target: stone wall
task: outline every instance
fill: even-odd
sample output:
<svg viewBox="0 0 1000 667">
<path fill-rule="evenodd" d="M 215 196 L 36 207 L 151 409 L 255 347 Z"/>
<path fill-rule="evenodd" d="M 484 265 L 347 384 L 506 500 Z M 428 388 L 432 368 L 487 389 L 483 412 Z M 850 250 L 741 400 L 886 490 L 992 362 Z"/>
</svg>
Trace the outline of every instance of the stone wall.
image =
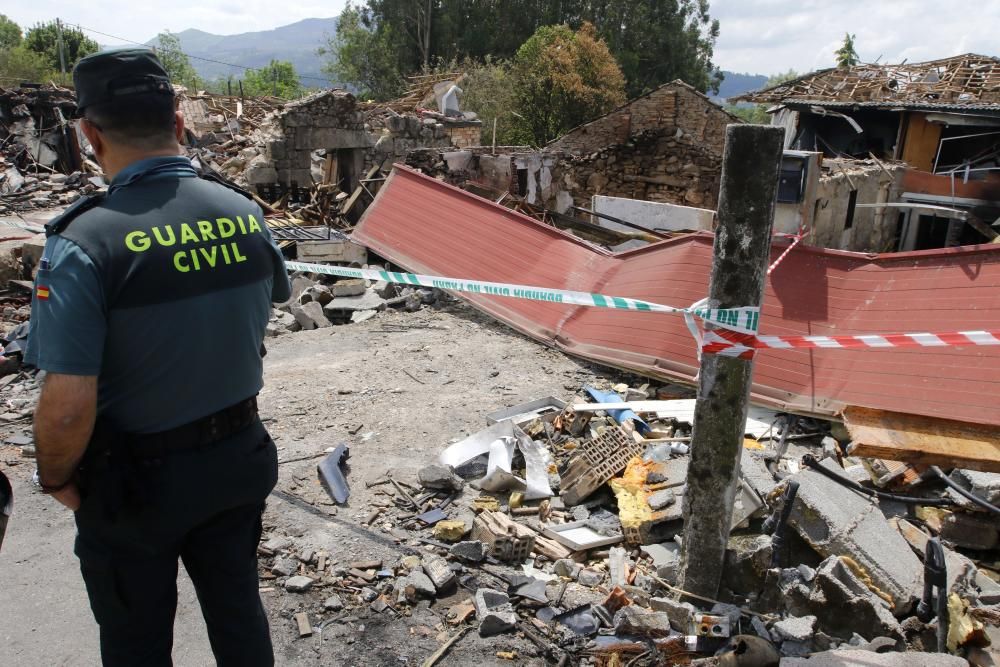
<svg viewBox="0 0 1000 667">
<path fill-rule="evenodd" d="M 675 131 L 665 129 L 642 133 L 631 137 L 628 141 L 582 157 L 560 156 L 553 167 L 551 179 L 553 195 L 545 200 L 553 205 L 558 191 L 564 191 L 570 195 L 576 206 L 588 208 L 593 195 L 602 195 L 693 206 L 712 209 L 716 208 L 721 170 L 721 155 L 684 135 L 678 138 Z"/>
<path fill-rule="evenodd" d="M 862 252 L 886 252 L 895 250 L 892 244 L 896 234 L 898 221 L 898 210 L 883 208 L 856 207 L 849 227 L 848 212 L 851 190 L 857 190 L 856 204 L 872 204 L 898 201 L 905 168 L 902 164 L 884 163 L 880 165 L 870 161 L 838 160 L 825 159 L 823 164 L 825 173 L 819 179 L 812 234 L 804 241 L 809 245 Z"/>
<path fill-rule="evenodd" d="M 374 143 L 366 129 L 364 115 L 357 109 L 354 96 L 345 90 L 328 90 L 287 104 L 279 118 L 280 132 L 268 141 L 263 159 L 256 160 L 247 169 L 247 179 L 253 185 L 276 183 L 286 186 L 309 187 L 312 183 L 312 155 L 315 150 L 369 149 Z"/>
<path fill-rule="evenodd" d="M 600 118 L 572 130 L 547 146 L 548 150 L 577 155 L 586 154 L 607 146 L 626 143 L 630 136 L 653 131 L 676 134 L 697 142 L 707 149 L 721 156 L 724 145 L 726 125 L 741 122 L 693 88 L 681 81 L 674 81 L 636 99 Z"/>
<path fill-rule="evenodd" d="M 369 116 L 369 123 L 375 140 L 373 152 L 368 156 L 367 165 L 379 164 L 386 170 L 395 162 L 405 162 L 407 155 L 412 151 L 423 148 L 438 148 L 445 149 L 453 146 L 447 125 L 434 118 L 423 118 L 413 115 L 401 115 L 391 113 L 383 116 Z"/>
<path fill-rule="evenodd" d="M 349 173 L 351 184 L 341 186 L 354 188 L 362 174 L 376 164 L 387 169 L 394 163 L 404 161 L 410 152 L 420 148 L 448 149 L 457 146 L 478 145 L 481 126 L 479 121 L 452 121 L 443 117 L 403 115 L 383 109 L 365 111 L 358 106 L 353 95 L 345 90 L 327 90 L 286 105 L 271 136 L 266 141 L 264 154 L 250 160 L 246 170 L 247 181 L 254 186 L 277 184 L 283 187 L 308 187 L 321 177 L 323 152 L 334 153 L 341 168 L 340 174 Z"/>
</svg>

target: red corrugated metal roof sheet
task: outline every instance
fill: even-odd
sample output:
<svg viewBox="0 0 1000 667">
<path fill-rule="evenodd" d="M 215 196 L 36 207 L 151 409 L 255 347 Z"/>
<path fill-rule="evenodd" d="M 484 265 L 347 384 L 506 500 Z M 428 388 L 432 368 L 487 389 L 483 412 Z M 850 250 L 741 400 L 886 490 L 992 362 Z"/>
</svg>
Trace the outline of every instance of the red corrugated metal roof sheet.
<svg viewBox="0 0 1000 667">
<path fill-rule="evenodd" d="M 685 307 L 707 295 L 713 236 L 702 232 L 615 255 L 525 216 L 408 169 L 397 166 L 357 228 L 353 237 L 390 261 L 419 273 L 602 293 Z M 798 246 L 768 279 L 760 332 L 777 335 L 817 335 L 1000 329 L 1000 247 L 982 246 L 881 255 L 869 255 Z M 758 353 L 753 386 L 754 401 L 801 412 L 833 415 L 846 404 L 988 424 L 1000 424 L 1000 347 L 969 347 L 890 350 L 771 350 Z M 479 295 L 458 294 L 477 307 L 532 337 L 574 354 L 616 367 L 690 383 L 698 370 L 696 347 L 680 316 L 583 307 Z M 776 258 L 788 243 L 776 241 L 772 258 Z"/>
</svg>

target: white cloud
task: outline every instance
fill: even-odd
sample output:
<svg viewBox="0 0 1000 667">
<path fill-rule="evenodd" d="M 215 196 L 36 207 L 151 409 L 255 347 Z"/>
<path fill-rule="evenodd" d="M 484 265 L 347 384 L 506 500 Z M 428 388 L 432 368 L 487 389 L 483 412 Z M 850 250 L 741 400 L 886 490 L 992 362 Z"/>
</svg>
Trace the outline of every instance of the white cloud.
<svg viewBox="0 0 1000 667">
<path fill-rule="evenodd" d="M 935 0 L 711 0 L 711 15 L 720 20 L 720 36 L 716 44 L 714 62 L 723 69 L 740 72 L 772 74 L 793 69 L 801 72 L 833 66 L 835 52 L 847 31 L 856 35 L 855 46 L 863 61 L 895 62 L 931 60 L 969 52 L 996 55 L 995 27 L 1000 24 L 1000 0 L 986 0 L 951 11 Z"/>
<path fill-rule="evenodd" d="M 721 33 L 715 49 L 715 62 L 725 70 L 770 74 L 789 70 L 808 71 L 833 65 L 833 53 L 847 31 L 856 34 L 856 47 L 863 61 L 890 62 L 928 60 L 968 52 L 996 55 L 996 26 L 1000 25 L 1000 0 L 981 0 L 973 6 L 961 6 L 952 11 L 937 0 L 711 0 L 711 14 L 721 22 Z M 307 18 L 336 16 L 346 1 L 293 0 L 284 3 L 273 0 L 242 0 L 235 2 L 176 0 L 169 3 L 148 3 L 102 0 L 68 3 L 63 0 L 27 0 L 1 10 L 24 27 L 57 17 L 95 30 L 144 43 L 166 28 L 177 33 L 190 27 L 222 35 L 269 29 Z M 110 38 L 95 36 L 103 44 L 121 44 Z"/>
</svg>

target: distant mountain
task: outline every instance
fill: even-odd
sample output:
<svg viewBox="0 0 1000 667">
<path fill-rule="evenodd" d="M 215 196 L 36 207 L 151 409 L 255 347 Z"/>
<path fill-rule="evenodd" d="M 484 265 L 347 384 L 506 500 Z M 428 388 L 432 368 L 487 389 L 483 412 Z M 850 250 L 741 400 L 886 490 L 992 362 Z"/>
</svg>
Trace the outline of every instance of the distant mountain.
<svg viewBox="0 0 1000 667">
<path fill-rule="evenodd" d="M 720 103 L 725 104 L 725 100 L 731 97 L 737 96 L 747 92 L 761 89 L 765 87 L 769 77 L 765 75 L 762 75 L 724 71 L 724 79 L 720 86 L 719 93 L 711 97 Z"/>
<path fill-rule="evenodd" d="M 265 67 L 272 59 L 292 62 L 306 87 L 328 86 L 333 84 L 322 71 L 323 60 L 315 53 L 336 30 L 338 18 L 307 19 L 271 30 L 229 35 L 218 35 L 191 28 L 177 34 L 183 51 L 192 57 L 191 64 L 202 78 L 210 81 L 231 76 L 238 79 L 243 70 L 214 62 L 198 59 L 201 58 L 253 68 Z M 154 47 L 157 41 L 155 37 L 146 44 Z"/>
</svg>

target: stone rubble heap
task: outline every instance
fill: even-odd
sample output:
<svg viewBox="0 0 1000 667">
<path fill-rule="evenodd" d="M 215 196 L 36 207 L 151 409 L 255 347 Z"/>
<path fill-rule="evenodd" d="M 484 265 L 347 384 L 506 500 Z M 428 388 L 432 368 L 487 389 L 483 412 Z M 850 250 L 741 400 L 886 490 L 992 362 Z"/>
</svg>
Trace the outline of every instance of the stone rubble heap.
<svg viewBox="0 0 1000 667">
<path fill-rule="evenodd" d="M 394 562 L 332 563 L 304 547 L 273 538 L 262 543 L 266 575 L 289 591 L 311 590 L 316 597 L 299 605 L 316 625 L 349 615 L 355 620 L 382 614 L 407 615 L 437 606 L 448 619 L 442 634 L 471 625 L 482 638 L 517 635 L 534 645 L 534 656 L 553 664 L 617 665 L 704 664 L 798 665 L 807 658 L 819 664 L 995 664 L 989 641 L 1000 638 L 1000 588 L 994 568 L 998 553 L 980 550 L 1000 523 L 965 504 L 937 510 L 948 515 L 936 523 L 925 518 L 928 507 L 863 497 L 792 457 L 778 457 L 773 447 L 780 435 L 773 431 L 749 440 L 741 462 L 745 493 L 737 499 L 722 588 L 716 601 L 686 598 L 678 587 L 683 539 L 683 503 L 691 422 L 650 413 L 573 412 L 585 399 L 579 396 L 562 409 L 510 417 L 522 434 L 545 454 L 515 454 L 509 474 L 487 476 L 486 454 L 455 467 L 434 463 L 421 469 L 413 483 L 388 474 L 365 485 L 379 489 L 361 521 L 395 540 L 402 554 Z M 817 456 L 827 450 L 819 466 L 872 488 L 886 483 L 869 461 L 845 459 L 827 424 L 799 419 L 792 452 Z M 917 608 L 923 593 L 925 543 L 934 535 L 944 538 L 949 571 L 947 653 L 937 653 L 938 618 Z M 789 479 L 800 484 L 780 547 L 763 522 L 780 508 Z M 1000 475 L 955 470 L 954 477 L 985 499 L 1000 497 Z M 619 386 L 612 388 L 621 399 L 669 398 L 673 389 Z M 922 493 L 931 502 L 950 496 L 931 482 L 911 483 L 906 494 Z M 540 472 L 556 494 L 527 500 Z M 964 517 L 975 530 L 945 532 L 950 517 Z M 308 503 L 333 506 L 320 490 L 301 490 Z M 755 655 L 759 662 L 741 662 L 743 653 Z"/>
</svg>

